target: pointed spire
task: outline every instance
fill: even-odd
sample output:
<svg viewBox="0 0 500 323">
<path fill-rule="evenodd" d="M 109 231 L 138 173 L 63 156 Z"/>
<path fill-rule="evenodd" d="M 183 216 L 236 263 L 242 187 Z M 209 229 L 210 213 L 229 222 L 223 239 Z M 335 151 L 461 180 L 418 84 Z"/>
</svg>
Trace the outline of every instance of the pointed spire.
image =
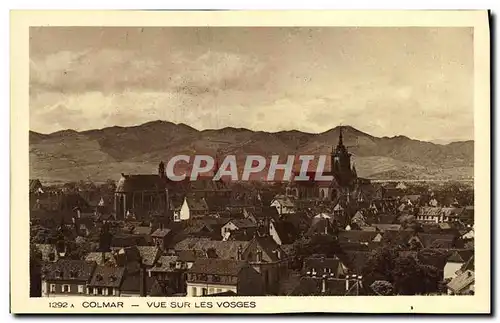
<svg viewBox="0 0 500 323">
<path fill-rule="evenodd" d="M 338 146 L 342 146 L 343 144 L 343 139 L 342 126 L 340 126 L 339 131 L 339 139 Z"/>
</svg>

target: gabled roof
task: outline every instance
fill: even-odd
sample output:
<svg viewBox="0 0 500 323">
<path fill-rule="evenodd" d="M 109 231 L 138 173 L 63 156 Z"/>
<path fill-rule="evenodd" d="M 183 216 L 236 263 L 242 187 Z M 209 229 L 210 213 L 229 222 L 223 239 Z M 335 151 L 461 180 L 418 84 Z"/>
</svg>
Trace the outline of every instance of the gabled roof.
<svg viewBox="0 0 500 323">
<path fill-rule="evenodd" d="M 53 281 L 55 280 L 68 281 L 72 280 L 79 281 L 87 281 L 90 279 L 93 272 L 96 266 L 95 262 L 80 260 L 74 260 L 60 259 L 54 263 L 49 263 L 45 264 L 42 270 L 43 275 L 45 280 L 49 280 Z"/>
<path fill-rule="evenodd" d="M 163 238 L 168 235 L 171 231 L 170 229 L 166 228 L 160 229 L 162 228 L 158 228 L 158 229 L 154 231 L 155 232 L 151 234 L 151 237 L 158 238 Z"/>
<path fill-rule="evenodd" d="M 206 201 L 203 197 L 190 196 L 186 196 L 186 201 L 188 206 L 191 211 L 208 211 L 209 209 L 208 205 Z"/>
<path fill-rule="evenodd" d="M 175 271 L 175 265 L 178 259 L 178 256 L 171 256 L 163 255 L 158 259 L 153 267 L 149 269 L 152 272 L 171 272 Z"/>
<path fill-rule="evenodd" d="M 113 287 L 115 288 L 120 287 L 121 284 L 125 275 L 125 269 L 126 268 L 122 267 L 97 266 L 89 284 L 90 286 L 109 287 Z"/>
<path fill-rule="evenodd" d="M 214 249 L 219 259 L 237 259 L 239 249 L 244 250 L 247 248 L 250 243 L 249 241 L 221 241 L 204 238 L 193 237 L 189 237 L 179 242 L 174 246 L 174 250 L 178 251 L 185 250 L 191 250 L 206 251 L 210 249 Z"/>
<path fill-rule="evenodd" d="M 227 222 L 229 223 L 229 222 L 235 225 L 238 229 L 249 228 L 254 228 L 257 226 L 254 222 L 249 219 L 233 219 Z M 226 224 L 227 226 L 227 223 Z"/>
<path fill-rule="evenodd" d="M 475 276 L 473 271 L 467 270 L 462 273 L 450 281 L 447 286 L 452 292 L 456 293 L 460 293 L 466 288 L 475 282 Z"/>
<path fill-rule="evenodd" d="M 276 195 L 273 200 L 273 202 L 275 201 L 282 205 L 282 206 L 291 208 L 295 207 L 295 203 L 290 199 L 290 197 L 282 195 Z"/>
<path fill-rule="evenodd" d="M 348 231 L 343 231 L 339 232 L 338 237 L 340 241 L 357 242 L 361 243 L 370 242 L 378 235 L 381 233 L 371 231 L 355 230 L 350 230 Z"/>
<path fill-rule="evenodd" d="M 474 254 L 474 250 L 459 250 L 461 251 L 457 251 L 453 252 L 451 256 L 449 256 L 447 260 L 448 262 L 461 263 L 465 264 Z"/>
<path fill-rule="evenodd" d="M 372 224 L 372 226 L 377 228 L 378 230 L 383 231 L 398 231 L 400 230 L 402 226 L 399 224 Z"/>
<path fill-rule="evenodd" d="M 290 222 L 285 220 L 278 220 L 280 221 L 273 222 L 273 227 L 274 227 L 279 238 L 282 244 L 290 244 L 294 242 L 298 237 L 299 236 L 299 232 L 295 226 Z"/>
<path fill-rule="evenodd" d="M 161 254 L 161 250 L 158 247 L 154 246 L 137 246 L 137 248 L 140 254 L 143 264 L 147 266 L 152 266 Z"/>
<path fill-rule="evenodd" d="M 240 261 L 236 260 L 228 259 L 200 258 L 195 261 L 192 267 L 187 271 L 190 273 L 200 273 L 205 274 L 220 275 L 237 276 L 244 267 L 249 264 L 245 261 Z"/>
<path fill-rule="evenodd" d="M 102 253 L 100 252 L 91 252 L 86 255 L 85 260 L 86 261 L 90 262 L 94 262 L 100 265 L 102 264 Z M 104 253 L 105 257 L 105 263 L 109 265 L 116 265 L 116 260 L 113 253 L 111 252 L 106 252 Z"/>
</svg>

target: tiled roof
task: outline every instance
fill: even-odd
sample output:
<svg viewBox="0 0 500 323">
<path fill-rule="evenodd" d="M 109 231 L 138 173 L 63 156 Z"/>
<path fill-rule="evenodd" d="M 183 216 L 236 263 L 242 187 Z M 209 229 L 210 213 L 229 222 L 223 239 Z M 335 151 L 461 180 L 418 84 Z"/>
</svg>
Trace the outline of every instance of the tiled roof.
<svg viewBox="0 0 500 323">
<path fill-rule="evenodd" d="M 383 231 L 398 231 L 401 229 L 401 225 L 399 224 L 372 224 L 372 226 L 376 227 L 378 230 Z"/>
<path fill-rule="evenodd" d="M 163 228 L 163 229 L 158 228 L 158 229 L 154 231 L 155 232 L 151 234 L 151 237 L 163 238 L 168 235 L 171 231 L 171 230 L 167 228 Z"/>
<path fill-rule="evenodd" d="M 471 256 L 464 265 L 463 264 L 460 270 L 462 271 L 471 270 L 469 271 L 474 271 L 475 266 L 474 265 L 474 256 Z"/>
<path fill-rule="evenodd" d="M 367 242 L 371 242 L 376 236 L 380 234 L 381 233 L 371 231 L 355 230 L 348 230 L 350 231 L 345 231 L 339 232 L 338 236 L 340 241 L 358 242 L 362 243 Z"/>
<path fill-rule="evenodd" d="M 178 256 L 169 256 L 163 255 L 156 261 L 155 265 L 151 268 L 150 269 L 151 272 L 171 272 L 175 271 L 175 265 L 178 259 Z"/>
<path fill-rule="evenodd" d="M 53 261 L 55 260 L 58 255 L 57 256 L 55 245 L 51 244 L 35 244 L 35 246 L 40 252 L 42 256 L 42 260 L 46 262 Z M 55 257 L 51 259 L 51 255 Z"/>
<path fill-rule="evenodd" d="M 160 256 L 161 252 L 159 248 L 155 246 L 136 246 L 139 251 L 143 264 L 147 266 L 152 266 L 156 260 Z"/>
<path fill-rule="evenodd" d="M 95 270 L 91 280 L 89 284 L 90 286 L 111 287 L 116 287 L 114 288 L 120 287 L 124 277 L 125 269 L 124 267 L 97 266 Z"/>
<path fill-rule="evenodd" d="M 193 265 L 188 271 L 190 273 L 199 273 L 219 275 L 236 276 L 238 275 L 241 269 L 248 265 L 248 262 L 243 261 L 224 259 L 204 258 L 200 258 L 195 261 Z"/>
<path fill-rule="evenodd" d="M 437 216 L 437 217 L 441 216 L 442 212 L 442 208 L 438 207 L 421 207 L 419 210 L 419 215 L 422 216 Z"/>
<path fill-rule="evenodd" d="M 291 222 L 284 220 L 279 220 L 272 223 L 280 239 L 282 244 L 290 244 L 292 243 L 298 238 L 299 234 L 298 230 Z"/>
<path fill-rule="evenodd" d="M 453 252 L 451 256 L 447 258 L 448 262 L 463 263 L 467 262 L 474 254 L 474 250 L 468 249 L 470 250 L 465 250 L 457 251 Z"/>
<path fill-rule="evenodd" d="M 205 238 L 189 237 L 179 242 L 174 246 L 174 250 L 178 251 L 185 250 L 197 250 L 201 251 L 204 250 L 215 249 L 218 258 L 225 259 L 237 259 L 238 250 L 241 245 L 242 250 L 244 250 L 247 248 L 250 242 L 248 241 L 224 241 L 212 240 Z"/>
<path fill-rule="evenodd" d="M 96 263 L 82 260 L 72 260 L 60 259 L 54 263 L 47 263 L 42 270 L 42 272 L 46 280 L 61 280 L 66 281 L 70 280 L 87 281 L 90 279 L 93 272 L 96 266 Z"/>
<path fill-rule="evenodd" d="M 241 229 L 246 228 L 252 228 L 256 227 L 256 224 L 252 221 L 249 219 L 234 219 L 230 221 L 230 222 L 234 224 L 237 228 Z"/>
<path fill-rule="evenodd" d="M 149 226 L 138 226 L 134 228 L 133 233 L 133 234 L 140 235 L 150 235 L 152 231 L 152 228 Z"/>
<path fill-rule="evenodd" d="M 102 253 L 100 252 L 89 252 L 85 258 L 85 261 L 91 261 L 95 262 L 100 265 L 102 264 Z M 106 264 L 111 265 L 116 265 L 116 260 L 113 253 L 111 252 L 105 252 L 105 256 Z"/>
<path fill-rule="evenodd" d="M 201 258 L 207 258 L 207 253 L 200 250 L 181 250 L 177 252 L 178 258 L 179 261 L 188 262 L 194 262 L 196 259 Z"/>
<path fill-rule="evenodd" d="M 447 287 L 455 293 L 459 293 L 464 289 L 472 284 L 474 284 L 475 278 L 474 272 L 469 270 L 466 270 L 466 271 L 459 275 L 453 279 L 448 283 Z"/>
<path fill-rule="evenodd" d="M 190 210 L 195 211 L 208 211 L 209 209 L 208 205 L 205 199 L 203 198 L 193 196 L 189 196 L 187 197 L 186 198 L 187 204 Z"/>
</svg>

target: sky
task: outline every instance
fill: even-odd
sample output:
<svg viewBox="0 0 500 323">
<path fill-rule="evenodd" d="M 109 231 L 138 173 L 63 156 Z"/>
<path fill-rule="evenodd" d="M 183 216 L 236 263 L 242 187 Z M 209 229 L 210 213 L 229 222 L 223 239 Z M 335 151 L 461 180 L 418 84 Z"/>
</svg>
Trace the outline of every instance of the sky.
<svg viewBox="0 0 500 323">
<path fill-rule="evenodd" d="M 471 28 L 445 28 L 409 27 L 401 28 L 347 27 L 301 28 L 251 27 L 132 27 L 31 27 L 30 35 L 30 130 L 47 133 L 65 129 L 84 130 L 115 126 L 132 126 L 155 120 L 187 124 L 199 130 L 235 127 L 266 131 L 297 130 L 314 133 L 324 132 L 341 124 L 349 125 L 377 137 L 403 135 L 414 139 L 449 141 L 473 139 L 473 33 Z"/>
</svg>

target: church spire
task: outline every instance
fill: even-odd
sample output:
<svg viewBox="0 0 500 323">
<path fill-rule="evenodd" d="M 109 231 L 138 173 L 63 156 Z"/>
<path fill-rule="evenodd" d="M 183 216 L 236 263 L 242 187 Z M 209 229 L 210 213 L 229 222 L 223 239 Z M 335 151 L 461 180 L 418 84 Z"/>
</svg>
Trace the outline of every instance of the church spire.
<svg viewBox="0 0 500 323">
<path fill-rule="evenodd" d="M 340 126 L 339 131 L 339 139 L 338 146 L 342 146 L 343 144 L 343 139 L 342 126 Z"/>
</svg>

